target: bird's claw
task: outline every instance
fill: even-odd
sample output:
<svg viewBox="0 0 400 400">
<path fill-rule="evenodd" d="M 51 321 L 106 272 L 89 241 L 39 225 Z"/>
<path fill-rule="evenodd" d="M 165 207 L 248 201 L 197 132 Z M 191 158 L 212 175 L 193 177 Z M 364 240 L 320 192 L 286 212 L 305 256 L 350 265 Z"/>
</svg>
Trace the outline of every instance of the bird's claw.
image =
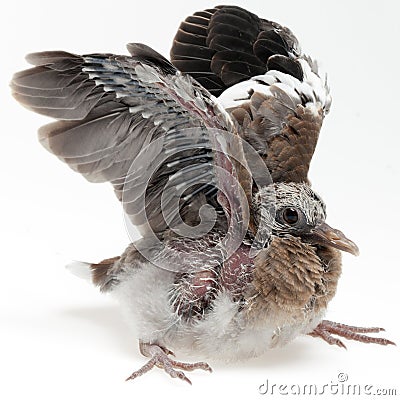
<svg viewBox="0 0 400 400">
<path fill-rule="evenodd" d="M 363 327 L 350 326 L 326 320 L 324 320 L 308 335 L 315 337 L 320 337 L 328 343 L 332 345 L 336 345 L 340 347 L 346 348 L 342 341 L 331 335 L 333 334 L 351 340 L 353 340 L 365 343 L 373 343 L 383 345 L 395 345 L 395 343 L 387 339 L 368 336 L 364 333 L 377 333 L 386 330 L 382 328 L 374 327 L 367 328 Z"/>
<path fill-rule="evenodd" d="M 212 372 L 211 367 L 206 362 L 186 363 L 170 359 L 169 355 L 174 355 L 171 351 L 158 345 L 140 342 L 140 351 L 145 356 L 150 357 L 150 360 L 142 367 L 130 375 L 126 380 L 132 380 L 141 376 L 152 369 L 155 366 L 161 368 L 173 378 L 178 378 L 190 384 L 192 384 L 183 371 L 192 371 L 196 369 L 201 369 Z"/>
</svg>

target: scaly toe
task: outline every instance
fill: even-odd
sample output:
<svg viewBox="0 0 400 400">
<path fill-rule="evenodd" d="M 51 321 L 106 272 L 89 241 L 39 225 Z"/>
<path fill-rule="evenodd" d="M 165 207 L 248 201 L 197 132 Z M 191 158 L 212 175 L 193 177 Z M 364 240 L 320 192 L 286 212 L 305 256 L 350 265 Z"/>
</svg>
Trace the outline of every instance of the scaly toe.
<svg viewBox="0 0 400 400">
<path fill-rule="evenodd" d="M 150 359 L 145 365 L 138 370 L 132 373 L 126 380 L 132 380 L 151 370 L 155 366 L 163 370 L 173 378 L 178 378 L 186 382 L 191 385 L 192 383 L 187 377 L 183 371 L 192 371 L 198 369 L 200 369 L 212 372 L 211 368 L 206 362 L 186 363 L 175 360 L 172 360 L 169 356 L 174 354 L 169 350 L 164 347 L 155 344 L 140 342 L 139 347 L 142 354 Z"/>
<path fill-rule="evenodd" d="M 201 369 L 207 371 L 212 372 L 211 368 L 207 363 L 203 362 L 189 363 L 185 363 L 173 360 L 171 360 L 171 363 L 173 367 L 186 371 L 192 371 L 197 369 Z"/>
<path fill-rule="evenodd" d="M 335 344 L 341 347 L 346 348 L 344 344 L 339 339 L 333 338 L 332 334 L 351 340 L 358 341 L 364 343 L 372 343 L 382 345 L 395 345 L 395 343 L 387 339 L 372 337 L 362 334 L 363 333 L 377 333 L 385 330 L 383 328 L 373 327 L 368 328 L 352 326 L 338 323 L 326 320 L 323 320 L 309 335 L 321 338 L 330 344 Z"/>
</svg>

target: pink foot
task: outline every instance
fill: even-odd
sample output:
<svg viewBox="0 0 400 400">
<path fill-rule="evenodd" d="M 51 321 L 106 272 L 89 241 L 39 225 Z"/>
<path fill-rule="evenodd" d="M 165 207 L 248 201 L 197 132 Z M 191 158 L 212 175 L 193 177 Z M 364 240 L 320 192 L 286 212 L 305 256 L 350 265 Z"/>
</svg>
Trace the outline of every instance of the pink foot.
<svg viewBox="0 0 400 400">
<path fill-rule="evenodd" d="M 141 376 L 152 369 L 155 366 L 161 368 L 173 378 L 177 377 L 191 384 L 191 382 L 182 371 L 177 371 L 176 369 L 187 371 L 192 371 L 196 369 L 201 369 L 212 372 L 211 368 L 206 362 L 189 363 L 185 363 L 173 360 L 168 355 L 175 355 L 170 351 L 158 345 L 154 344 L 139 342 L 139 348 L 142 354 L 150 359 L 145 365 L 138 370 L 132 373 L 126 380 L 132 380 Z"/>
<path fill-rule="evenodd" d="M 325 320 L 324 320 L 311 332 L 308 335 L 321 338 L 331 345 L 336 345 L 340 347 L 346 348 L 342 341 L 331 335 L 333 334 L 351 340 L 353 340 L 365 343 L 373 343 L 383 345 L 395 345 L 395 343 L 387 339 L 368 336 L 361 333 L 377 333 L 385 330 L 382 328 L 374 327 L 370 328 L 356 327 Z"/>
</svg>

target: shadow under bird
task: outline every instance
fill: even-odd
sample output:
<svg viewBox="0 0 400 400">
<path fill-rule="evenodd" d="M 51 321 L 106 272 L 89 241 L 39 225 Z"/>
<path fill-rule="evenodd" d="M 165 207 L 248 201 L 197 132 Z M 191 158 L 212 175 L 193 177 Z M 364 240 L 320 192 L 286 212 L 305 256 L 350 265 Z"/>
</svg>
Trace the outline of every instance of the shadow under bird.
<svg viewBox="0 0 400 400">
<path fill-rule="evenodd" d="M 270 348 L 284 345 L 300 335 L 318 336 L 330 344 L 346 347 L 338 337 L 382 345 L 395 344 L 389 340 L 367 335 L 384 329 L 348 326 L 323 319 L 329 301 L 334 297 L 341 270 L 341 250 L 358 255 L 358 247 L 340 231 L 327 225 L 325 203 L 310 186 L 307 175 L 324 117 L 329 111 L 331 99 L 326 79 L 315 60 L 303 53 L 291 30 L 235 6 L 219 6 L 193 14 L 181 24 L 173 42 L 170 61 L 143 44 L 128 44 L 129 55 L 98 54 L 74 55 L 60 50 L 28 54 L 27 59 L 34 67 L 15 74 L 11 84 L 14 97 L 26 108 L 58 120 L 39 129 L 39 139 L 44 147 L 91 182 L 111 182 L 129 221 L 141 232 L 142 238 L 129 246 L 122 255 L 93 264 L 73 263 L 69 268 L 78 275 L 87 275 L 104 292 L 109 292 L 118 299 L 138 339 L 141 353 L 151 359 L 127 379 L 134 379 L 157 366 L 169 374 L 190 383 L 184 372 L 196 369 L 212 370 L 206 362 L 184 363 L 173 359 L 173 350 L 210 359 L 235 360 L 258 356 Z"/>
</svg>

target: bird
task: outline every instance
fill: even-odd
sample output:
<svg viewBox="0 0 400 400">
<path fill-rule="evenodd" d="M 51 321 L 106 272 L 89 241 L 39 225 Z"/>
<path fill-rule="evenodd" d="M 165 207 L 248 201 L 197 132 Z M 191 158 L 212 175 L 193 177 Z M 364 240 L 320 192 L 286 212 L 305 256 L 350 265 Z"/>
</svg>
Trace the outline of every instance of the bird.
<svg viewBox="0 0 400 400">
<path fill-rule="evenodd" d="M 47 51 L 29 54 L 26 59 L 34 67 L 15 73 L 10 84 L 14 98 L 27 109 L 57 120 L 38 129 L 39 141 L 47 150 L 92 183 L 109 182 L 123 207 L 127 222 L 139 231 L 141 238 L 130 243 L 122 255 L 97 262 L 75 262 L 68 265 L 71 272 L 88 279 L 103 292 L 110 293 L 118 302 L 139 344 L 139 351 L 149 360 L 126 379 L 133 380 L 157 366 L 170 376 L 191 383 L 185 372 L 197 369 L 211 371 L 209 360 L 218 359 L 233 361 L 259 356 L 269 349 L 284 346 L 302 334 L 320 338 L 329 344 L 346 347 L 341 338 L 383 345 L 395 344 L 390 340 L 370 335 L 385 330 L 377 327 L 366 328 L 338 323 L 324 319 L 328 305 L 334 296 L 342 270 L 341 251 L 358 256 L 359 248 L 339 230 L 328 226 L 326 206 L 309 181 L 308 172 L 324 119 L 331 107 L 331 96 L 327 78 L 315 60 L 302 51 L 297 39 L 290 29 L 260 17 L 238 6 L 225 5 L 196 12 L 182 22 L 173 41 L 169 60 L 141 42 L 127 44 L 128 55 L 98 53 L 79 55 L 63 51 Z M 175 360 L 175 351 L 208 360 L 191 363 Z"/>
</svg>

